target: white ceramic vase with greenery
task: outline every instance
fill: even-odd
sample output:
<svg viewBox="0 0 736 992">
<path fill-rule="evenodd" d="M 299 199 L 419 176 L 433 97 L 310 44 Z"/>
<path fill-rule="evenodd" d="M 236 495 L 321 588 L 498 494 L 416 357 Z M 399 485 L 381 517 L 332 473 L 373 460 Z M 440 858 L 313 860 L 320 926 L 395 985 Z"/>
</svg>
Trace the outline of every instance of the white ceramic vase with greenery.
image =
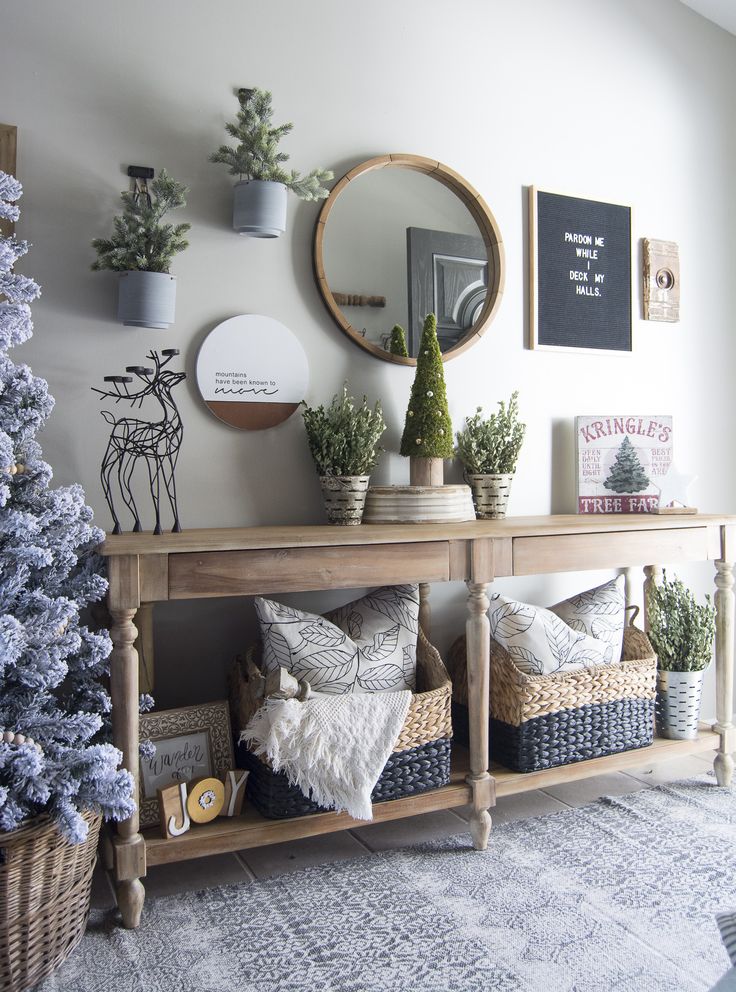
<svg viewBox="0 0 736 992">
<path fill-rule="evenodd" d="M 114 218 L 112 238 L 96 238 L 92 243 L 99 256 L 92 266 L 92 270 L 111 270 L 119 273 L 118 320 L 126 326 L 168 328 L 175 318 L 176 278 L 168 272 L 174 256 L 189 246 L 184 236 L 191 226 L 186 222 L 175 226 L 162 221 L 169 210 L 186 206 L 187 187 L 172 178 L 163 168 L 158 177 L 152 182 L 150 200 L 146 195 L 126 191 L 121 194 L 123 213 Z"/>
<path fill-rule="evenodd" d="M 252 88 L 240 88 L 237 92 L 239 107 L 236 121 L 226 123 L 226 132 L 238 142 L 237 147 L 223 145 L 209 157 L 211 162 L 228 165 L 230 174 L 239 177 L 234 189 L 233 210 L 233 227 L 240 235 L 259 238 L 278 238 L 286 229 L 287 201 L 287 190 L 291 190 L 300 198 L 308 201 L 323 199 L 329 194 L 323 183 L 333 179 L 332 171 L 316 168 L 304 176 L 293 170 L 286 172 L 283 166 L 290 156 L 277 150 L 281 139 L 293 129 L 292 122 L 271 128 L 272 109 L 270 92 Z"/>
<path fill-rule="evenodd" d="M 692 739 L 697 738 L 704 673 L 711 661 L 715 631 L 715 610 L 708 595 L 704 605 L 697 604 L 691 591 L 676 577 L 670 581 L 664 572 L 661 584 L 649 586 L 647 597 L 648 634 L 658 658 L 656 713 L 657 732 L 661 736 L 671 739 Z"/>
<path fill-rule="evenodd" d="M 456 454 L 463 465 L 465 478 L 471 488 L 477 519 L 497 519 L 505 517 L 513 478 L 527 426 L 519 420 L 518 401 L 518 391 L 513 391 L 507 406 L 504 401 L 498 401 L 499 411 L 483 418 L 482 407 L 478 407 L 475 414 L 466 418 L 465 427 L 456 434 Z"/>
<path fill-rule="evenodd" d="M 329 523 L 347 525 L 361 524 L 370 474 L 383 448 L 379 443 L 386 427 L 379 400 L 372 409 L 365 396 L 359 406 L 344 386 L 341 394 L 334 396 L 329 406 L 310 407 L 304 403 L 303 417 L 310 451 L 319 477 Z"/>
</svg>

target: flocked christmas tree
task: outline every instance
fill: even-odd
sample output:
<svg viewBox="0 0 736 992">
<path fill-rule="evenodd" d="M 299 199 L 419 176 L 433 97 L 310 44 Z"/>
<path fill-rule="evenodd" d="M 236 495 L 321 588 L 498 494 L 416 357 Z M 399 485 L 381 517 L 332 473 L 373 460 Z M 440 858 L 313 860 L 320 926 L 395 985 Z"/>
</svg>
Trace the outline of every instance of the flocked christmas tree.
<svg viewBox="0 0 736 992">
<path fill-rule="evenodd" d="M 101 560 L 93 551 L 105 535 L 92 524 L 92 514 L 79 485 L 50 489 L 51 470 L 35 437 L 54 407 L 45 380 L 34 376 L 27 365 L 15 365 L 7 355 L 8 349 L 27 340 L 33 331 L 29 304 L 41 293 L 34 280 L 12 272 L 13 265 L 28 249 L 27 243 L 0 235 L 0 322 L 0 831 L 9 831 L 41 812 L 50 814 L 68 839 L 80 843 L 88 829 L 80 810 L 99 810 L 112 819 L 126 818 L 133 810 L 131 774 L 118 768 L 122 755 L 99 737 L 111 701 L 101 681 L 107 673 L 111 645 L 107 632 L 95 632 L 84 624 L 79 611 L 104 596 L 107 583 L 101 573 Z M 0 171 L 0 219 L 17 220 L 21 185 L 12 177 Z"/>
<path fill-rule="evenodd" d="M 641 492 L 649 486 L 650 482 L 640 462 L 635 449 L 628 437 L 625 437 L 620 446 L 609 475 L 603 484 L 606 488 L 618 493 L 634 493 Z"/>
<path fill-rule="evenodd" d="M 400 449 L 401 454 L 412 458 L 413 471 L 416 459 L 434 459 L 440 471 L 442 466 L 442 459 L 453 457 L 453 432 L 448 407 L 442 359 L 437 334 L 437 322 L 434 314 L 429 314 L 425 319 L 419 350 L 415 377 L 412 388 Z M 425 474 L 420 470 L 416 473 L 412 471 L 412 483 L 422 478 L 431 479 L 430 484 L 441 484 L 441 471 Z"/>
</svg>

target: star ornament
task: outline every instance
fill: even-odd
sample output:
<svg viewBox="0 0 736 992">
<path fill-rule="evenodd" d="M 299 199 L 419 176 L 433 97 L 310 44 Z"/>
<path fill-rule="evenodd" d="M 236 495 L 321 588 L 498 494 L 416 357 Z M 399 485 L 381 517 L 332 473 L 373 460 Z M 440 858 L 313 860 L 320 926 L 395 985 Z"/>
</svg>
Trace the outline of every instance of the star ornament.
<svg viewBox="0 0 736 992">
<path fill-rule="evenodd" d="M 692 483 L 696 480 L 697 476 L 686 475 L 678 470 L 672 462 L 667 472 L 661 479 L 661 485 L 657 486 L 659 490 L 659 507 L 665 509 L 675 509 L 688 507 L 687 490 Z"/>
</svg>

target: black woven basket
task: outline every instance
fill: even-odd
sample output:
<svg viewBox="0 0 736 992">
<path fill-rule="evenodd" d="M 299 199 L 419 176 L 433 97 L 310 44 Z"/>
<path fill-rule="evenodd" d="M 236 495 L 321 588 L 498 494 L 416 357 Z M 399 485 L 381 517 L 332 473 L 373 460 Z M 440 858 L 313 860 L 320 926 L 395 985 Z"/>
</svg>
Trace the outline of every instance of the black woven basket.
<svg viewBox="0 0 736 992">
<path fill-rule="evenodd" d="M 401 752 L 391 754 L 372 793 L 372 802 L 382 802 L 420 793 L 447 785 L 450 780 L 451 739 L 441 739 Z M 250 773 L 246 785 L 246 797 L 263 816 L 274 819 L 297 817 L 327 811 L 322 807 L 306 798 L 297 786 L 291 785 L 283 772 L 276 773 L 241 743 L 237 749 L 236 760 L 239 767 L 248 769 Z"/>
<path fill-rule="evenodd" d="M 645 747 L 653 743 L 656 658 L 645 633 L 630 625 L 625 628 L 621 658 L 618 663 L 544 675 L 529 675 L 519 671 L 506 651 L 495 641 L 491 641 L 489 737 L 491 760 L 514 771 L 530 772 Z M 454 685 L 452 711 L 453 731 L 460 744 L 468 741 L 466 646 L 464 638 L 459 638 L 451 648 L 449 663 Z"/>
<path fill-rule="evenodd" d="M 654 701 L 643 699 L 622 699 L 607 703 L 584 705 L 576 709 L 564 710 L 529 720 L 516 727 L 491 717 L 489 724 L 491 760 L 514 771 L 531 772 L 649 746 L 653 743 Z M 458 742 L 467 746 L 469 738 L 467 706 L 452 702 L 453 733 Z"/>
</svg>

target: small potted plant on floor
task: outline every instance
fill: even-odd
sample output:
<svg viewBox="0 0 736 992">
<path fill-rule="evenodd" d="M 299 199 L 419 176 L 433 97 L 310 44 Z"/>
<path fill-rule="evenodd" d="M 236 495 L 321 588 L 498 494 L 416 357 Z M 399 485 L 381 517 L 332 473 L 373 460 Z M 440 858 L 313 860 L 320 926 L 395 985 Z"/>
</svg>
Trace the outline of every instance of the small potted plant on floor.
<svg viewBox="0 0 736 992">
<path fill-rule="evenodd" d="M 656 711 L 657 734 L 670 739 L 693 739 L 697 737 L 704 673 L 711 660 L 715 629 L 715 610 L 707 594 L 704 605 L 697 604 L 691 591 L 676 576 L 671 582 L 663 572 L 662 584 L 649 586 L 647 596 L 648 634 L 658 659 Z"/>
<path fill-rule="evenodd" d="M 184 237 L 191 224 L 183 223 L 175 226 L 162 223 L 167 211 L 186 206 L 187 187 L 171 178 L 163 168 L 151 185 L 151 196 L 138 192 L 125 191 L 121 195 L 124 209 L 122 214 L 113 219 L 114 231 L 111 239 L 97 238 L 92 243 L 99 257 L 92 265 L 92 270 L 111 270 L 119 273 L 118 320 L 128 326 L 168 328 L 175 318 L 176 279 L 169 271 L 173 257 L 189 246 Z"/>
<path fill-rule="evenodd" d="M 333 178 L 332 171 L 316 168 L 306 175 L 301 175 L 294 170 L 287 172 L 281 167 L 289 158 L 288 154 L 278 151 L 279 141 L 294 128 L 292 122 L 271 128 L 272 109 L 270 92 L 254 88 L 241 88 L 237 91 L 239 108 L 236 122 L 226 122 L 226 131 L 239 142 L 236 148 L 224 144 L 210 156 L 210 161 L 228 165 L 230 174 L 240 177 L 234 188 L 233 227 L 241 235 L 260 238 L 278 238 L 286 229 L 287 189 L 292 191 L 300 198 L 311 202 L 328 197 L 328 190 L 322 185 Z"/>
<path fill-rule="evenodd" d="M 518 419 L 518 391 L 514 391 L 507 406 L 502 400 L 498 402 L 499 410 L 485 419 L 482 415 L 482 407 L 478 407 L 475 414 L 466 419 L 464 428 L 456 434 L 457 445 L 456 453 L 463 465 L 466 479 L 471 488 L 477 517 L 481 519 L 499 519 L 505 516 L 512 482 L 527 426 Z"/>
<path fill-rule="evenodd" d="M 357 525 L 361 523 L 370 473 L 384 448 L 378 444 L 386 428 L 379 400 L 371 410 L 365 397 L 360 405 L 350 396 L 346 384 L 341 394 L 334 396 L 329 406 L 310 407 L 304 403 L 303 416 L 309 447 L 320 480 L 329 524 Z"/>
</svg>

